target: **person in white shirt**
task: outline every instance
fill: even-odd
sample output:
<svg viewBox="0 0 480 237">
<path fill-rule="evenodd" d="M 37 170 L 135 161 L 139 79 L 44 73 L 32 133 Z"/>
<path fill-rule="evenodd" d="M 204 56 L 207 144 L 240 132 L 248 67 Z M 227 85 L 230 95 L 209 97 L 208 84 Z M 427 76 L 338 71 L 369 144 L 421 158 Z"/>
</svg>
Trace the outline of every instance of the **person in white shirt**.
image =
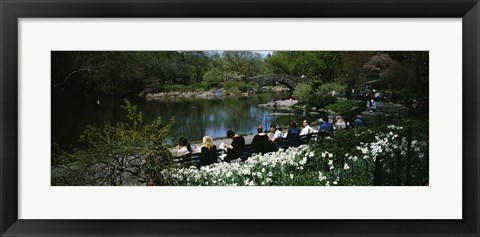
<svg viewBox="0 0 480 237">
<path fill-rule="evenodd" d="M 304 119 L 303 124 L 304 127 L 300 133 L 300 136 L 308 134 L 315 133 L 318 131 L 310 127 L 309 122 L 310 121 L 305 120 Z"/>
<path fill-rule="evenodd" d="M 176 145 L 177 151 L 177 156 L 182 156 L 191 153 L 193 153 L 193 149 L 191 148 L 190 144 L 187 139 L 188 138 L 182 137 L 181 137 L 177 146 Z"/>
<path fill-rule="evenodd" d="M 275 124 L 271 124 L 270 127 L 270 131 L 269 135 L 270 141 L 275 142 L 277 139 L 282 138 L 283 138 L 283 134 L 278 130 L 277 129 L 276 125 Z"/>
</svg>

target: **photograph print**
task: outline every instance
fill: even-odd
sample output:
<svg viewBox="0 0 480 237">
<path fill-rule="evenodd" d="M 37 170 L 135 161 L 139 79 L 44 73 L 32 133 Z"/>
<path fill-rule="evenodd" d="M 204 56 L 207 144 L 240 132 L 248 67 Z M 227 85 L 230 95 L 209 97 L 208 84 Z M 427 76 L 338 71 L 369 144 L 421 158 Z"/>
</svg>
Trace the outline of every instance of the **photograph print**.
<svg viewBox="0 0 480 237">
<path fill-rule="evenodd" d="M 51 51 L 51 186 L 429 186 L 429 51 L 282 51 L 266 50 L 262 51 Z"/>
</svg>

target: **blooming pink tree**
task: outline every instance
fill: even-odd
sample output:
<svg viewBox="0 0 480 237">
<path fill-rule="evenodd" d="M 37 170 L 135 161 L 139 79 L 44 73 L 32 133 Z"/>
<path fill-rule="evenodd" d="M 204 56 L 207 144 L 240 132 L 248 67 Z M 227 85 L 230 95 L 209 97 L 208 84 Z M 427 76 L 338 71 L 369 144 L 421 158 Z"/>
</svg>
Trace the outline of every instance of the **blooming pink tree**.
<svg viewBox="0 0 480 237">
<path fill-rule="evenodd" d="M 369 61 L 365 64 L 363 65 L 363 69 L 364 69 L 368 72 L 379 77 L 381 77 L 387 72 L 390 67 L 395 61 L 391 58 L 389 54 L 385 53 L 379 53 L 379 54 L 372 56 Z"/>
</svg>

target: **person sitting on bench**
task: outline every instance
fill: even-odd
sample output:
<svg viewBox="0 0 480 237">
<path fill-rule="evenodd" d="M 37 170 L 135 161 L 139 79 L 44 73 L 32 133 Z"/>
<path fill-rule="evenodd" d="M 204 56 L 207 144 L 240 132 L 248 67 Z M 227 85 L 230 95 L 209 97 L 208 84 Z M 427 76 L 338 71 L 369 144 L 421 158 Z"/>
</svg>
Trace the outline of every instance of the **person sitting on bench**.
<svg viewBox="0 0 480 237">
<path fill-rule="evenodd" d="M 309 134 L 317 132 L 315 129 L 311 128 L 310 123 L 308 120 L 304 120 L 303 123 L 304 128 L 302 130 L 299 135 L 300 135 L 300 136 Z"/>
<path fill-rule="evenodd" d="M 271 124 L 270 126 L 270 130 L 269 137 L 272 142 L 276 142 L 277 139 L 279 139 L 283 138 L 283 134 L 278 129 L 277 131 L 277 126 L 275 124 Z"/>
<path fill-rule="evenodd" d="M 226 144 L 225 146 L 227 150 L 227 156 L 223 159 L 227 162 L 240 158 L 240 157 L 242 153 L 245 149 L 245 139 L 241 136 L 237 134 L 235 134 L 235 132 L 231 130 L 230 130 L 228 131 L 227 132 L 227 137 L 228 137 L 233 140 L 232 141 L 231 145 Z"/>
<path fill-rule="evenodd" d="M 285 138 L 286 138 L 288 142 L 288 146 L 298 146 L 300 141 L 299 140 L 300 129 L 297 127 L 297 123 L 296 122 L 292 122 L 288 131 Z"/>
<path fill-rule="evenodd" d="M 344 119 L 340 116 L 336 116 L 335 121 L 336 119 L 335 125 L 334 123 L 335 129 L 346 129 L 347 127 L 347 125 Z"/>
<path fill-rule="evenodd" d="M 319 134 L 321 137 L 325 137 L 329 136 L 333 134 L 333 125 L 330 123 L 329 123 L 328 119 L 324 120 L 321 117 L 319 120 L 320 125 L 319 128 Z"/>
<path fill-rule="evenodd" d="M 254 136 L 251 145 L 252 143 L 253 149 L 253 153 L 259 153 L 264 154 L 267 150 L 267 145 L 269 140 L 268 136 L 264 133 L 262 124 L 261 126 L 260 124 L 258 127 L 257 125 L 257 130 L 258 134 Z"/>
<path fill-rule="evenodd" d="M 177 156 L 182 156 L 184 155 L 193 153 L 193 149 L 191 148 L 190 143 L 189 143 L 187 138 L 183 137 L 180 137 L 178 143 L 176 147 L 177 151 Z"/>
<path fill-rule="evenodd" d="M 217 162 L 218 157 L 217 156 L 217 149 L 213 142 L 212 138 L 209 136 L 204 136 L 202 140 L 203 144 L 203 146 L 201 148 L 201 155 L 203 156 L 201 160 L 201 165 L 209 165 Z"/>
<path fill-rule="evenodd" d="M 288 139 L 294 139 L 298 138 L 298 137 L 300 133 L 300 129 L 297 127 L 297 123 L 296 122 L 292 122 L 289 129 L 288 130 L 286 137 Z"/>
</svg>

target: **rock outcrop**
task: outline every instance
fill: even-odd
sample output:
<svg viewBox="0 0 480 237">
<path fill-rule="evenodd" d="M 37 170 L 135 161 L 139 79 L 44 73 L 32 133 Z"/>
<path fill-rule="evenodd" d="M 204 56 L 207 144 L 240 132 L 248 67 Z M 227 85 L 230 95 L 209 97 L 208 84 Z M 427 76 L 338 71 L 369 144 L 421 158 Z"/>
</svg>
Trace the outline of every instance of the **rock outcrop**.
<svg viewBox="0 0 480 237">
<path fill-rule="evenodd" d="M 364 121 L 365 125 L 377 125 L 392 122 L 393 120 L 407 116 L 408 112 L 408 108 L 406 106 L 399 104 L 384 102 L 376 102 L 376 111 L 370 111 L 369 108 L 358 115 Z"/>
<path fill-rule="evenodd" d="M 279 100 L 275 101 L 271 101 L 266 104 L 261 104 L 257 105 L 260 107 L 269 108 L 291 108 L 298 103 L 298 100 Z"/>
<path fill-rule="evenodd" d="M 142 93 L 138 96 L 144 97 L 148 100 L 165 99 L 163 98 L 170 97 L 197 97 L 201 98 L 210 97 L 216 97 L 223 96 L 224 90 L 222 89 L 213 88 L 207 91 L 200 91 L 180 92 L 176 91 L 170 92 L 147 93 Z"/>
</svg>

